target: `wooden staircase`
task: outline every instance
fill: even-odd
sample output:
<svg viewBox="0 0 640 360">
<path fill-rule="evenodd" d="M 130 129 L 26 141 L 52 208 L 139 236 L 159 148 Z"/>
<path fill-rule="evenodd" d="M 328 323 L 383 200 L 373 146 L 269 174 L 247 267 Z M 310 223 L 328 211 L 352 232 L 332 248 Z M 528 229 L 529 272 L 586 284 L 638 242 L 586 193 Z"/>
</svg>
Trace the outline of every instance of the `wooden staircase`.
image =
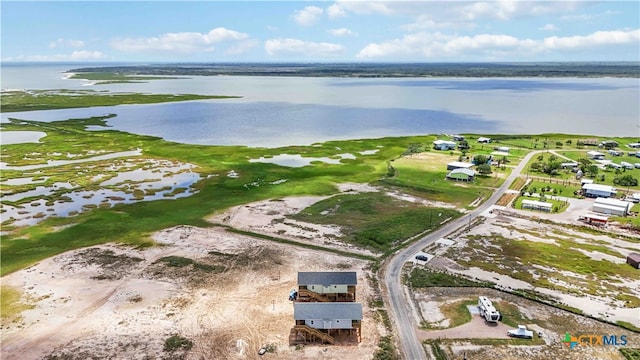
<svg viewBox="0 0 640 360">
<path fill-rule="evenodd" d="M 331 336 L 318 330 L 318 329 L 313 328 L 306 325 L 295 325 L 294 328 L 295 331 L 302 331 L 314 337 L 321 339 L 323 343 L 326 342 L 330 344 L 334 344 L 334 338 Z"/>
<path fill-rule="evenodd" d="M 300 289 L 298 292 L 298 297 L 308 297 L 312 298 L 316 301 L 321 302 L 330 302 L 333 301 L 326 296 L 327 295 L 317 293 L 309 290 L 307 289 Z"/>
</svg>

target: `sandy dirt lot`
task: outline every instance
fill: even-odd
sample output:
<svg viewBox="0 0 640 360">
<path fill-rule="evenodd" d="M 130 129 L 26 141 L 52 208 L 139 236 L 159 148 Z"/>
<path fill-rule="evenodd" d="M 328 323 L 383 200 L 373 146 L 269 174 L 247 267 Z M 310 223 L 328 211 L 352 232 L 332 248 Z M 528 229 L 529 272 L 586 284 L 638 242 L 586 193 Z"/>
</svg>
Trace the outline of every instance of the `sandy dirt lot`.
<svg viewBox="0 0 640 360">
<path fill-rule="evenodd" d="M 604 245 L 618 256 L 597 251 L 583 252 L 594 260 L 605 260 L 618 264 L 624 264 L 626 255 L 638 247 L 638 244 L 620 239 L 613 233 L 606 235 L 594 235 L 566 227 L 561 224 L 539 223 L 530 212 L 516 211 L 512 209 L 496 211 L 496 206 L 491 213 L 485 213 L 486 221 L 472 227 L 470 233 L 463 228 L 448 237 L 453 241 L 451 246 L 434 245 L 424 250 L 435 257 L 428 263 L 431 267 L 456 273 L 472 278 L 495 282 L 507 290 L 516 289 L 532 290 L 550 297 L 557 301 L 582 310 L 585 314 L 610 321 L 625 321 L 640 327 L 640 309 L 627 307 L 624 302 L 611 300 L 617 293 L 608 293 L 603 290 L 601 294 L 583 294 L 582 289 L 576 285 L 582 278 L 577 273 L 530 264 L 518 263 L 516 269 L 506 270 L 501 273 L 486 270 L 480 267 L 466 267 L 459 264 L 461 259 L 468 259 L 482 253 L 487 264 L 504 262 L 491 240 L 497 236 L 520 241 L 552 243 L 557 240 L 567 240 L 577 243 Z M 530 272 L 554 281 L 555 288 L 533 286 L 529 283 L 510 276 L 507 270 L 513 272 L 517 270 Z M 640 297 L 640 279 L 620 279 L 616 285 L 619 291 L 623 291 L 631 296 Z M 465 247 L 473 237 L 485 239 L 479 244 L 476 239 L 472 248 Z M 573 224 L 578 224 L 574 219 Z"/>
<path fill-rule="evenodd" d="M 154 236 L 159 246 L 140 250 L 110 244 L 72 251 L 43 261 L 35 265 L 2 278 L 2 285 L 13 287 L 24 292 L 23 301 L 34 305 L 33 309 L 23 311 L 21 317 L 2 322 L 2 359 L 303 359 L 370 359 L 376 349 L 381 330 L 367 304 L 372 294 L 364 261 L 228 233 L 218 228 L 205 229 L 181 226 L 159 232 Z M 358 276 L 357 296 L 364 308 L 362 343 L 355 346 L 306 346 L 299 348 L 289 346 L 289 331 L 294 324 L 292 303 L 288 299 L 289 290 L 296 286 L 297 271 L 356 271 Z M 181 350 L 167 351 L 163 349 L 166 339 L 173 335 L 179 335 L 193 341 L 193 348 L 187 352 Z M 275 346 L 276 352 L 258 356 L 258 349 L 267 344 Z"/>
<path fill-rule="evenodd" d="M 505 359 L 547 360 L 624 359 L 616 346 L 593 346 L 581 345 L 571 350 L 561 342 L 566 331 L 576 336 L 582 334 L 613 335 L 626 335 L 629 342 L 626 346 L 633 347 L 640 347 L 640 336 L 624 329 L 580 316 L 552 307 L 492 289 L 468 288 L 431 288 L 413 292 L 414 300 L 420 310 L 420 318 L 432 322 L 447 320 L 439 310 L 442 306 L 456 301 L 473 300 L 480 296 L 488 296 L 500 311 L 500 304 L 508 303 L 516 306 L 519 313 L 525 318 L 523 324 L 540 336 L 536 345 L 512 345 L 495 341 L 489 343 L 486 339 L 508 339 L 505 332 L 512 327 L 501 322 L 497 325 L 488 324 L 479 315 L 473 315 L 470 322 L 456 327 L 439 330 L 418 330 L 419 339 L 430 341 L 440 338 L 440 347 L 452 359 L 462 359 L 465 354 L 468 359 L 482 360 Z M 505 316 L 514 316 L 508 312 Z"/>
</svg>

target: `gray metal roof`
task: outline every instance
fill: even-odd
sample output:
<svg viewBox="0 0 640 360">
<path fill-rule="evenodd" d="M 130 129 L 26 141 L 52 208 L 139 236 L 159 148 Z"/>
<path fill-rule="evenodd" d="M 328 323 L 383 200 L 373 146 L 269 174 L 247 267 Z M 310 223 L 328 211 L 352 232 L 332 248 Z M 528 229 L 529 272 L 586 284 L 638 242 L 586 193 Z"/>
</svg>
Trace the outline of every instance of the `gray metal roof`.
<svg viewBox="0 0 640 360">
<path fill-rule="evenodd" d="M 298 272 L 298 285 L 321 285 L 325 286 L 336 285 L 357 285 L 357 279 L 356 272 Z"/>
<path fill-rule="evenodd" d="M 363 316 L 362 305 L 361 303 L 348 302 L 326 303 L 296 302 L 294 305 L 294 320 L 325 319 L 323 320 L 341 319 L 362 320 Z"/>
</svg>

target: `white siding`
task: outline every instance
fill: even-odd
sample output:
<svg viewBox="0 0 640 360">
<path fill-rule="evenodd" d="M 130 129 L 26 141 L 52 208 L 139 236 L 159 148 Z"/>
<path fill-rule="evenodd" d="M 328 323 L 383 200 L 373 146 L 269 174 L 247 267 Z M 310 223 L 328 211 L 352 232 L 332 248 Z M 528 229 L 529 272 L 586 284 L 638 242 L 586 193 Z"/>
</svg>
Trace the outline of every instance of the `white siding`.
<svg viewBox="0 0 640 360">
<path fill-rule="evenodd" d="M 348 291 L 348 285 L 332 285 L 328 286 L 318 285 L 308 285 L 307 288 L 308 289 L 317 293 L 323 294 L 340 293 L 347 293 Z"/>
<path fill-rule="evenodd" d="M 320 329 L 352 329 L 352 319 L 311 319 L 309 320 L 305 320 L 305 325 L 313 328 Z"/>
</svg>

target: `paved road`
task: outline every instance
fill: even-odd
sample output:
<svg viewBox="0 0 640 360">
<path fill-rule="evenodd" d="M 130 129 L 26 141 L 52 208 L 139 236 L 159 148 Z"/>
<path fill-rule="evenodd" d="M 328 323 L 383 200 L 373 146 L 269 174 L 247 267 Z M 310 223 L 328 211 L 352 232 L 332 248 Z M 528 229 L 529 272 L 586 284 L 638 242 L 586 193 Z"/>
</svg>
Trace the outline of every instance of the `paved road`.
<svg viewBox="0 0 640 360">
<path fill-rule="evenodd" d="M 395 319 L 396 332 L 401 344 L 401 350 L 406 360 L 426 360 L 426 354 L 416 334 L 417 325 L 412 320 L 413 312 L 410 299 L 407 299 L 401 281 L 401 274 L 404 263 L 409 260 L 414 254 L 433 242 L 444 237 L 458 228 L 468 225 L 472 219 L 490 208 L 503 194 L 533 156 L 543 151 L 536 151 L 528 154 L 513 170 L 509 176 L 490 198 L 472 212 L 449 223 L 437 230 L 429 234 L 407 247 L 397 252 L 387 263 L 384 275 L 384 282 L 386 289 L 392 317 Z"/>
</svg>

